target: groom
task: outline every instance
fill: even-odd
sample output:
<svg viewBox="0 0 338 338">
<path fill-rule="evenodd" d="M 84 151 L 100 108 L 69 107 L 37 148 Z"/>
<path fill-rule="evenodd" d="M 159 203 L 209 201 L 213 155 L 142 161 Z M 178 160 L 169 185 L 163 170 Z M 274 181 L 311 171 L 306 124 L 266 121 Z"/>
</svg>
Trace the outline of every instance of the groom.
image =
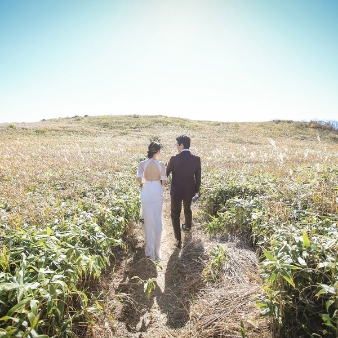
<svg viewBox="0 0 338 338">
<path fill-rule="evenodd" d="M 201 183 L 201 164 L 200 157 L 191 154 L 190 149 L 190 138 L 186 135 L 181 135 L 176 138 L 176 146 L 178 151 L 178 155 L 172 156 L 167 166 L 166 173 L 168 177 L 171 172 L 172 174 L 171 191 L 170 190 L 171 198 L 171 218 L 177 247 L 181 248 L 182 244 L 181 240 L 180 217 L 183 202 L 185 222 L 182 226 L 182 230 L 188 232 L 190 231 L 192 223 L 192 213 L 191 208 L 192 198 L 197 199 Z"/>
</svg>

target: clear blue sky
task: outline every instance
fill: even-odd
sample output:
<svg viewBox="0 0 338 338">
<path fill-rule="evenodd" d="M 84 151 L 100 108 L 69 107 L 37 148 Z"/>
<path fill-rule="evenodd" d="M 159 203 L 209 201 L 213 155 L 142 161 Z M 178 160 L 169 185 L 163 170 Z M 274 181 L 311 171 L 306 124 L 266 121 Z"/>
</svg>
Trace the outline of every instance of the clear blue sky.
<svg viewBox="0 0 338 338">
<path fill-rule="evenodd" d="M 312 119 L 338 120 L 338 0 L 143 0 L 133 1 L 96 0 L 0 0 L 0 122 L 27 122 L 53 118 L 90 115 L 154 114 L 204 120 L 233 121 L 264 121 L 276 119 L 308 120 Z"/>
</svg>

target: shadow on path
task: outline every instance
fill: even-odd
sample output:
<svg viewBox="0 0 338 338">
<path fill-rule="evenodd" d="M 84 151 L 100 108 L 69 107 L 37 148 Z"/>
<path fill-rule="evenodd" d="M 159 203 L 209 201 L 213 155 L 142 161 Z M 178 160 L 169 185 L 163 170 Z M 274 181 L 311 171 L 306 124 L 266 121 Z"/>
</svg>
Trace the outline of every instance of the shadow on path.
<svg viewBox="0 0 338 338">
<path fill-rule="evenodd" d="M 127 263 L 123 279 L 120 283 L 115 293 L 117 293 L 126 295 L 122 310 L 118 319 L 124 322 L 128 331 L 131 332 L 145 332 L 150 322 L 145 320 L 144 315 L 153 307 L 155 295 L 153 291 L 148 298 L 144 290 L 144 284 L 141 280 L 146 280 L 157 277 L 157 272 L 155 264 L 150 259 L 145 256 L 144 249 L 144 242 L 132 236 L 136 234 L 130 234 L 130 237 L 128 241 L 134 252 L 132 256 Z M 140 277 L 135 279 L 131 279 L 135 276 Z M 156 291 L 158 288 L 156 284 Z"/>
<path fill-rule="evenodd" d="M 174 329 L 183 327 L 190 319 L 190 307 L 194 296 L 200 289 L 203 282 L 202 277 L 204 248 L 201 240 L 197 239 L 193 240 L 190 233 L 184 239 L 185 246 L 180 250 L 175 248 L 168 261 L 165 276 L 165 285 L 163 293 L 157 292 L 157 302 L 162 312 L 166 314 L 167 318 L 167 326 Z"/>
</svg>

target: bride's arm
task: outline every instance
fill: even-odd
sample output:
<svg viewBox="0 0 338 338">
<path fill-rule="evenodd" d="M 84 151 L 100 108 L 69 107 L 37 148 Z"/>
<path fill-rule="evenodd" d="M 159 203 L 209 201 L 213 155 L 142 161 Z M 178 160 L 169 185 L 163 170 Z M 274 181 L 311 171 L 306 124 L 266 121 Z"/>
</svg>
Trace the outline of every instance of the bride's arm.
<svg viewBox="0 0 338 338">
<path fill-rule="evenodd" d="M 140 164 L 139 162 L 138 168 L 136 180 L 142 185 L 143 183 L 143 175 L 144 169 L 141 162 Z"/>
<path fill-rule="evenodd" d="M 167 180 L 166 170 L 164 162 L 160 162 L 161 168 L 160 178 L 161 180 L 161 184 L 164 186 Z"/>
</svg>

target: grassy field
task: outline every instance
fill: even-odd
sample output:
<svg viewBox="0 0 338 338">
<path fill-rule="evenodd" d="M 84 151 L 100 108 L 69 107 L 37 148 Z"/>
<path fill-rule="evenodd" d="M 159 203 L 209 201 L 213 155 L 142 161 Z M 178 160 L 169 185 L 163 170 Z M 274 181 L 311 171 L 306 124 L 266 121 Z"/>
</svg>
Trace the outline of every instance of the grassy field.
<svg viewBox="0 0 338 338">
<path fill-rule="evenodd" d="M 264 314 L 272 318 L 271 330 L 276 337 L 294 337 L 298 336 L 321 337 L 335 336 L 337 300 L 337 250 L 338 135 L 336 131 L 317 123 L 278 121 L 255 123 L 228 123 L 197 121 L 159 116 L 134 116 L 75 117 L 42 121 L 38 123 L 17 123 L 0 125 L 0 183 L 1 187 L 0 206 L 1 225 L 0 230 L 1 255 L 0 262 L 0 337 L 59 337 L 72 335 L 75 323 L 88 322 L 102 310 L 102 304 L 87 292 L 111 264 L 111 247 L 124 245 L 122 238 L 128 223 L 139 218 L 139 192 L 135 177 L 138 162 L 145 158 L 146 148 L 151 140 L 158 140 L 163 144 L 162 159 L 166 163 L 175 152 L 175 136 L 188 133 L 192 140 L 191 150 L 202 157 L 202 180 L 201 203 L 198 217 L 211 237 L 226 233 L 240 236 L 256 249 L 261 261 L 261 270 L 265 292 L 258 303 Z M 220 261 L 210 260 L 210 267 L 216 275 L 222 272 L 222 252 L 215 254 Z"/>
</svg>

